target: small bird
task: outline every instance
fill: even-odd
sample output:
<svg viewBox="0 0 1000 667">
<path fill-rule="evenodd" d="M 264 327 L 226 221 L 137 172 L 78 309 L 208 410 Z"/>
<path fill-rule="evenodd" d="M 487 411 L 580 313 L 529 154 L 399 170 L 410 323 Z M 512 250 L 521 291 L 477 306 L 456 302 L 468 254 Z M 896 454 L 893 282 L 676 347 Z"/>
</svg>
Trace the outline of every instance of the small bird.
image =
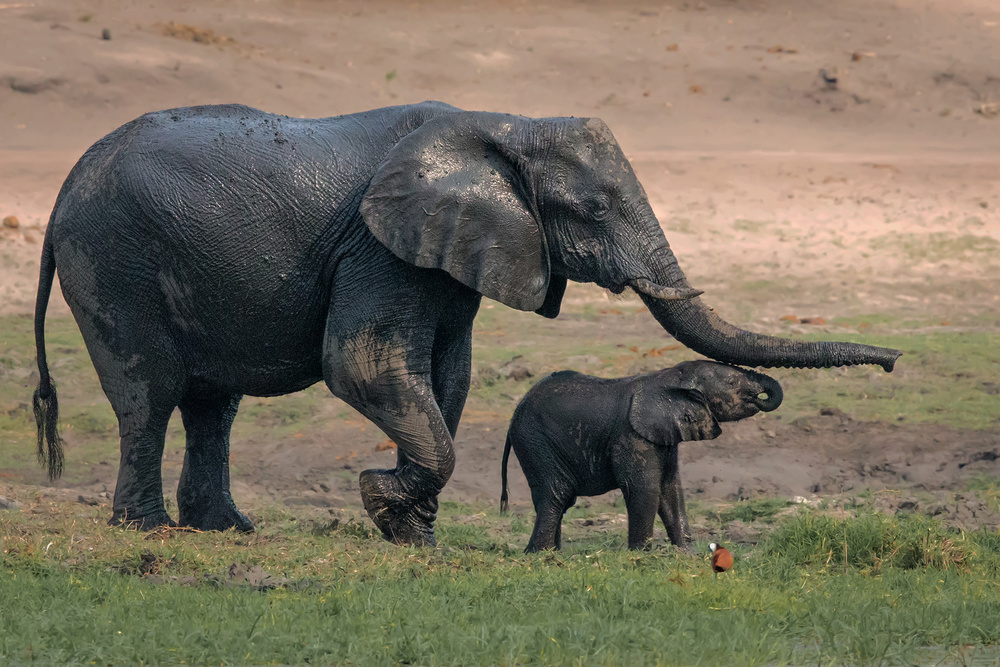
<svg viewBox="0 0 1000 667">
<path fill-rule="evenodd" d="M 710 544 L 711 556 L 711 565 L 716 577 L 718 576 L 718 573 L 727 571 L 733 566 L 733 558 L 731 554 L 726 548 L 718 546 L 715 542 Z"/>
</svg>

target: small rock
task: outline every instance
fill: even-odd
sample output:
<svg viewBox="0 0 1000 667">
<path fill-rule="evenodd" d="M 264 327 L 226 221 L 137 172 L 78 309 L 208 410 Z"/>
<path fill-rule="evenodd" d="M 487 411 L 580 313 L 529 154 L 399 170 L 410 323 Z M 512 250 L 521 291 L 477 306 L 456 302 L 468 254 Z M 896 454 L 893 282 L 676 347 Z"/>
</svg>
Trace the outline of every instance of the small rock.
<svg viewBox="0 0 1000 667">
<path fill-rule="evenodd" d="M 815 317 L 813 318 L 801 318 L 800 321 L 801 324 L 814 325 L 822 325 L 826 324 L 825 319 L 821 317 Z"/>
<path fill-rule="evenodd" d="M 913 500 L 904 500 L 899 503 L 897 507 L 896 514 L 903 513 L 910 513 L 914 511 L 917 507 L 917 502 Z"/>
<path fill-rule="evenodd" d="M 101 36 L 102 40 L 109 41 L 111 40 L 111 33 L 109 29 L 105 28 L 102 31 Z"/>
<path fill-rule="evenodd" d="M 9 499 L 3 496 L 0 496 L 0 510 L 15 510 L 21 508 L 22 504 L 13 499 Z"/>
<path fill-rule="evenodd" d="M 820 69 L 818 73 L 820 77 L 824 82 L 828 90 L 837 90 L 838 82 L 838 76 L 832 75 L 824 69 Z"/>
<path fill-rule="evenodd" d="M 722 479 L 716 476 L 713 476 L 712 478 L 712 482 L 715 483 L 719 483 L 723 481 Z"/>
<path fill-rule="evenodd" d="M 79 503 L 92 506 L 96 506 L 100 504 L 100 501 L 95 497 L 91 496 L 79 495 L 78 500 Z"/>
<path fill-rule="evenodd" d="M 13 229 L 17 229 L 20 225 L 19 221 L 17 217 L 13 215 L 8 215 L 3 220 L 3 226 L 7 228 Z"/>
<path fill-rule="evenodd" d="M 769 439 L 773 439 L 776 438 L 776 432 L 773 430 L 769 430 L 765 432 L 765 437 Z"/>
<path fill-rule="evenodd" d="M 838 408 L 834 407 L 824 407 L 820 409 L 819 414 L 822 416 L 833 416 L 842 417 L 846 416 L 845 413 Z"/>
</svg>

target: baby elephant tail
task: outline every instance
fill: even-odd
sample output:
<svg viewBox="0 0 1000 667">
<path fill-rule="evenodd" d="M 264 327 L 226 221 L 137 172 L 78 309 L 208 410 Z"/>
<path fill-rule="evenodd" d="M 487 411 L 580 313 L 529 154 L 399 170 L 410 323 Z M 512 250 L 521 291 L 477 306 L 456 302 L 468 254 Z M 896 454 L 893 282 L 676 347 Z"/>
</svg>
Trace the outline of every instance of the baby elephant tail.
<svg viewBox="0 0 1000 667">
<path fill-rule="evenodd" d="M 506 439 L 502 462 L 501 476 L 502 484 L 502 489 L 500 499 L 500 513 L 505 514 L 508 509 L 508 481 L 507 472 L 509 455 L 512 447 L 509 432 Z"/>
</svg>

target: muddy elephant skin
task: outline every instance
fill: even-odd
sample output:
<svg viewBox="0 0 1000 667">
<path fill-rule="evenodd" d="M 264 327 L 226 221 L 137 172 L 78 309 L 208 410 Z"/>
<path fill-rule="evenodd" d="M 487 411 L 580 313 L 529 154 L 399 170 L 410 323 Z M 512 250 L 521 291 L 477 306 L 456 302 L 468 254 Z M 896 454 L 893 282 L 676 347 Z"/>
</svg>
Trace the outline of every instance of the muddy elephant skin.
<svg viewBox="0 0 1000 667">
<path fill-rule="evenodd" d="M 502 465 L 501 512 L 507 509 L 507 466 L 510 450 L 514 451 L 528 481 L 537 519 L 526 551 L 561 547 L 561 519 L 579 496 L 595 496 L 620 488 L 628 514 L 628 548 L 643 549 L 652 537 L 655 518 L 658 513 L 674 546 L 687 550 L 690 538 L 679 471 L 679 443 L 716 438 L 721 432 L 718 422 L 733 421 L 778 408 L 784 397 L 778 381 L 755 371 L 710 361 L 692 361 L 650 374 L 616 379 L 602 379 L 570 371 L 555 372 L 535 385 L 517 405 L 508 431 Z"/>
<path fill-rule="evenodd" d="M 663 325 L 688 345 L 739 364 L 814 366 L 875 363 L 890 369 L 897 351 L 840 343 L 795 343 L 745 332 L 713 316 L 686 282 L 634 173 L 607 126 L 597 119 L 533 118 L 469 111 L 429 102 L 322 119 L 291 119 L 236 105 L 192 107 L 149 113 L 117 129 L 91 147 L 73 168 L 59 193 L 44 240 L 35 322 L 40 378 L 34 401 L 41 455 L 54 477 L 63 467 L 56 394 L 46 364 L 43 321 L 55 271 L 120 425 L 121 456 L 111 521 L 148 529 L 173 524 L 164 507 L 161 472 L 165 428 L 173 409 L 180 408 L 188 440 L 178 492 L 178 523 L 202 529 L 253 528 L 229 496 L 229 431 L 243 395 L 270 396 L 297 391 L 321 381 L 398 443 L 396 469 L 363 471 L 359 484 L 366 509 L 388 540 L 433 545 L 437 497 L 454 468 L 453 442 L 469 387 L 472 324 L 482 296 L 548 317 L 557 316 L 567 280 L 592 282 L 616 292 L 638 290 Z"/>
</svg>

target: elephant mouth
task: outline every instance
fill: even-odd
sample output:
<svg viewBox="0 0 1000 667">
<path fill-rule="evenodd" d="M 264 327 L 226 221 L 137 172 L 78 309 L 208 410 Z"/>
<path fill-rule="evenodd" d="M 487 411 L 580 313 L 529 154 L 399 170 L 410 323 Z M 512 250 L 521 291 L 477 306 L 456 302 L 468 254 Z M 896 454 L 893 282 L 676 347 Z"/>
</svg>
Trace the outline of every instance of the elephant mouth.
<svg viewBox="0 0 1000 667">
<path fill-rule="evenodd" d="M 628 285 L 637 292 L 652 297 L 663 300 L 688 300 L 703 294 L 704 290 L 698 290 L 688 287 L 676 288 L 663 286 L 653 282 L 646 278 L 635 278 L 628 281 Z M 614 293 L 620 293 L 611 288 Z"/>
</svg>

